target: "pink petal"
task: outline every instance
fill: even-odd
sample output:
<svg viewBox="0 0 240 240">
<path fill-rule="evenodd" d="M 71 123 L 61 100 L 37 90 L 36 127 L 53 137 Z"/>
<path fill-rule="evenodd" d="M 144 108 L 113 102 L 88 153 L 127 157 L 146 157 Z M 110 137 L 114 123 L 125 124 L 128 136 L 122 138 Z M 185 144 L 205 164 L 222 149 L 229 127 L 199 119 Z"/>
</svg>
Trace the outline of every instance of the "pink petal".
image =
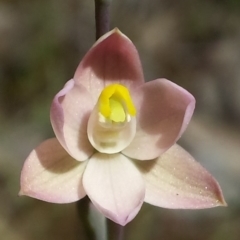
<svg viewBox="0 0 240 240">
<path fill-rule="evenodd" d="M 85 169 L 87 162 L 79 162 L 69 156 L 59 143 L 56 138 L 49 139 L 40 144 L 37 148 L 32 151 L 26 160 L 23 167 L 21 175 L 21 186 L 20 195 L 25 195 L 49 202 L 56 203 L 67 203 L 76 201 L 84 197 L 86 194 L 82 185 L 82 174 Z"/>
<path fill-rule="evenodd" d="M 175 145 L 160 157 L 155 160 L 142 162 L 138 161 L 137 164 L 142 172 L 146 182 L 146 191 L 145 202 L 161 207 L 168 208 L 196 209 L 207 208 L 226 205 L 226 204 L 219 185 L 216 181 L 200 164 L 195 161 L 191 155 L 178 145 Z"/>
<path fill-rule="evenodd" d="M 134 99 L 138 109 L 137 121 L 137 131 L 135 137 L 130 145 L 122 151 L 124 154 L 131 158 L 142 160 L 146 160 L 153 159 L 159 156 L 172 146 L 180 137 L 186 128 L 192 116 L 195 105 L 195 99 L 189 92 L 177 85 L 165 79 L 157 79 L 157 80 L 149 82 L 141 86 L 137 91 L 138 97 Z M 136 97 L 136 94 L 132 96 Z"/>
<path fill-rule="evenodd" d="M 126 224 L 134 218 L 140 209 L 144 199 L 145 191 L 144 181 L 140 173 L 132 162 L 124 156 L 120 154 L 110 154 L 96 153 L 91 158 L 84 173 L 83 180 L 84 189 L 91 200 L 98 210 L 104 214 L 108 218 L 119 224 L 124 225 Z"/>
<path fill-rule="evenodd" d="M 90 92 L 97 102 L 97 100 L 100 93 L 105 86 L 115 82 L 121 83 L 127 87 L 132 88 L 131 86 L 136 84 L 138 85 L 143 83 L 144 79 L 141 64 L 138 53 L 135 47 L 131 41 L 123 34 L 116 28 L 109 32 L 100 38 L 88 52 L 83 59 L 79 65 L 75 74 L 74 79 L 78 84 L 84 85 L 89 92 Z"/>
<path fill-rule="evenodd" d="M 80 161 L 83 161 L 89 158 L 92 154 L 94 150 L 90 143 L 88 139 L 87 132 L 87 123 L 91 112 L 94 106 L 92 99 L 90 95 L 84 87 L 80 85 L 74 85 L 74 81 L 70 79 L 66 84 L 62 90 L 56 95 L 53 101 L 51 108 L 51 120 L 54 131 L 59 141 L 65 149 L 71 156 Z"/>
</svg>

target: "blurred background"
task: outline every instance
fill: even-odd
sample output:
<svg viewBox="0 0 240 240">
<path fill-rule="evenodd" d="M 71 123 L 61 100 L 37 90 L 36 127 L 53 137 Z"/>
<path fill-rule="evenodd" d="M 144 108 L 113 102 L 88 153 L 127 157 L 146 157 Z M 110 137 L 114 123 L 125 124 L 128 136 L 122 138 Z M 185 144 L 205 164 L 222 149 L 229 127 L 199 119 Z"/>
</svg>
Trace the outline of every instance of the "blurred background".
<svg viewBox="0 0 240 240">
<path fill-rule="evenodd" d="M 194 211 L 161 209 L 145 204 L 136 219 L 126 226 L 125 240 L 170 240 L 174 239 L 183 240 L 193 239 L 218 240 L 240 240 L 240 33 L 240 0 L 184 0 L 180 1 L 168 0 L 113 0 L 111 11 L 111 27 L 117 27 L 133 41 L 139 51 L 145 75 L 146 82 L 163 76 L 184 87 L 196 97 L 197 103 L 195 115 L 180 143 L 206 168 L 213 174 L 222 187 L 228 207 Z M 31 150 L 43 140 L 53 135 L 49 119 L 49 109 L 53 97 L 72 76 L 80 60 L 95 41 L 94 8 L 94 0 L 0 0 L 0 238 L 4 240 L 34 240 L 47 239 L 70 240 L 85 239 L 81 223 L 77 216 L 75 204 L 58 205 L 43 202 L 25 197 L 18 197 L 20 172 L 24 161 Z"/>
</svg>

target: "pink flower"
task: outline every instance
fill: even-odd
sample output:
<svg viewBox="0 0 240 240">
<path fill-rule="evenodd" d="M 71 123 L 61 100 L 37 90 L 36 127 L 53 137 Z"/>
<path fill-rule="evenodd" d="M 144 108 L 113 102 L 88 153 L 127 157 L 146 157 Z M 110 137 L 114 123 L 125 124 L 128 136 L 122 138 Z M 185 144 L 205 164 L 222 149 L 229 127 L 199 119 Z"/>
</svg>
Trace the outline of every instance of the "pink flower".
<svg viewBox="0 0 240 240">
<path fill-rule="evenodd" d="M 133 219 L 140 209 L 144 201 L 160 207 L 171 208 L 198 209 L 226 205 L 220 187 L 213 177 L 183 149 L 175 144 L 186 128 L 194 111 L 195 99 L 191 94 L 179 86 L 165 79 L 158 79 L 145 84 L 139 57 L 137 51 L 131 41 L 116 28 L 99 39 L 82 60 L 74 76 L 54 98 L 51 109 L 51 120 L 56 138 L 48 139 L 31 152 L 24 164 L 21 176 L 21 195 L 26 195 L 49 202 L 58 203 L 67 203 L 77 201 L 87 194 L 97 209 L 107 217 L 119 224 L 124 225 Z"/>
</svg>

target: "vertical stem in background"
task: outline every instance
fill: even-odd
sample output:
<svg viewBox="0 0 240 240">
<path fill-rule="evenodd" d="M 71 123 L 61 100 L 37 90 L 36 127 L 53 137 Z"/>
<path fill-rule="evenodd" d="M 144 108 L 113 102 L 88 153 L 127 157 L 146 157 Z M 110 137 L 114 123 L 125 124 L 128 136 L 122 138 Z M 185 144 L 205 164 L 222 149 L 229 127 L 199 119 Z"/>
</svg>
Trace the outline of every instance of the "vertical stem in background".
<svg viewBox="0 0 240 240">
<path fill-rule="evenodd" d="M 111 0 L 94 0 L 95 2 L 95 15 L 96 33 L 96 40 L 109 31 L 110 19 L 110 6 Z"/>
<path fill-rule="evenodd" d="M 108 235 L 108 240 L 123 240 L 124 238 L 124 227 L 111 221 L 112 220 L 107 219 Z"/>
<path fill-rule="evenodd" d="M 89 207 L 90 201 L 88 197 L 86 195 L 86 197 L 82 199 L 77 202 L 77 208 L 78 214 L 82 224 L 85 235 L 86 236 L 88 240 L 96 240 L 96 237 L 91 225 L 90 224 L 88 216 L 89 216 Z"/>
<path fill-rule="evenodd" d="M 109 31 L 110 21 L 110 6 L 111 0 L 94 0 L 95 2 L 95 13 L 96 35 L 96 40 Z M 89 199 L 90 198 L 86 197 L 85 198 L 77 202 L 77 205 L 79 216 L 82 221 L 83 226 L 85 230 L 86 234 L 88 240 L 94 240 L 98 239 L 98 236 L 96 236 L 91 225 L 90 224 L 88 216 L 89 214 Z M 109 240 L 123 240 L 124 238 L 123 226 L 117 224 L 108 219 L 107 220 L 107 226 L 108 230 L 107 234 Z"/>
<path fill-rule="evenodd" d="M 94 0 L 95 2 L 95 14 L 96 34 L 96 40 L 109 31 L 110 25 L 110 6 L 111 0 Z M 108 219 L 107 218 L 108 238 L 110 240 L 123 240 L 123 236 L 124 232 L 123 230 L 123 226 L 117 224 Z"/>
</svg>

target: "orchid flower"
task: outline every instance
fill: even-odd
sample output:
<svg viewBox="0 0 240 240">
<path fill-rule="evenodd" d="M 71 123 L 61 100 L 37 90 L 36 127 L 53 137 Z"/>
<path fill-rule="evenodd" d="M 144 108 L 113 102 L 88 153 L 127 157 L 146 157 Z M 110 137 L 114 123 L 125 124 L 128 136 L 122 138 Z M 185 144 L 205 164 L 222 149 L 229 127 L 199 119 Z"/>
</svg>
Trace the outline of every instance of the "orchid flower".
<svg viewBox="0 0 240 240">
<path fill-rule="evenodd" d="M 30 153 L 24 164 L 21 175 L 21 186 L 20 195 L 25 195 L 49 202 L 56 203 L 68 203 L 77 201 L 87 195 L 98 210 L 108 218 L 121 225 L 125 225 L 135 217 L 144 202 L 160 207 L 176 209 L 198 209 L 226 205 L 219 185 L 213 177 L 187 152 L 176 143 L 186 128 L 192 116 L 195 105 L 195 98 L 184 89 L 170 81 L 165 79 L 159 79 L 145 83 L 138 53 L 132 42 L 116 28 L 100 38 L 88 52 L 80 63 L 74 76 L 54 98 L 51 108 L 51 121 L 56 138 L 46 140 Z"/>
</svg>

